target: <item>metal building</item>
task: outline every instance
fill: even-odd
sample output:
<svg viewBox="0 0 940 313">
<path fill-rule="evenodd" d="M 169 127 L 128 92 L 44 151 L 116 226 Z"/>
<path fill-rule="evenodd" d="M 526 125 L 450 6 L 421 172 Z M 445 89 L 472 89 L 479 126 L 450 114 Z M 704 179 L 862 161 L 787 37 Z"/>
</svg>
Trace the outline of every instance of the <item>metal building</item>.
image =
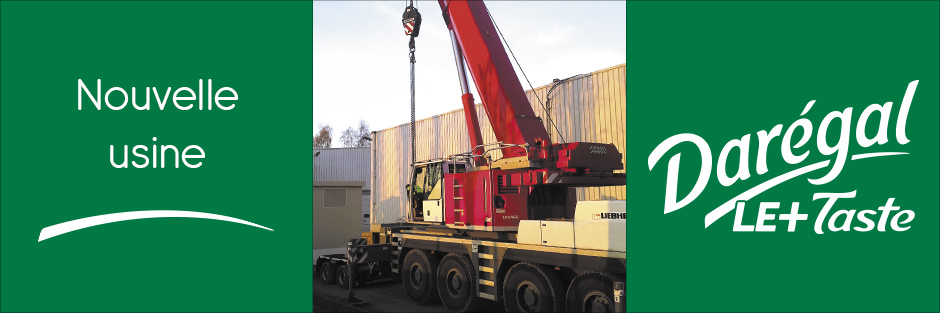
<svg viewBox="0 0 940 313">
<path fill-rule="evenodd" d="M 369 214 L 370 192 L 370 148 L 358 148 L 313 149 L 313 187 L 314 235 L 313 242 L 315 255 L 334 253 L 342 253 L 349 239 L 360 237 L 362 231 L 368 231 L 369 220 L 363 216 Z"/>
<path fill-rule="evenodd" d="M 345 148 L 313 149 L 313 181 L 369 181 L 370 173 L 369 165 L 371 154 L 369 146 L 360 148 Z M 366 185 L 364 190 L 370 190 L 370 186 Z"/>
<path fill-rule="evenodd" d="M 583 141 L 614 144 L 625 157 L 626 110 L 625 105 L 625 63 L 610 68 L 576 76 L 526 92 L 536 114 L 542 118 L 554 143 Z M 393 223 L 406 217 L 407 199 L 405 195 L 405 187 L 409 179 L 411 149 L 410 122 L 396 127 L 374 132 L 371 161 L 371 223 Z M 416 122 L 417 160 L 432 159 L 469 151 L 470 147 L 463 108 L 421 120 Z M 578 200 L 624 200 L 626 196 L 625 186 L 578 188 Z M 481 104 L 477 104 L 476 109 L 480 121 L 484 144 L 497 141 Z M 548 115 L 555 125 L 549 123 Z M 547 105 L 543 108 L 539 100 Z"/>
</svg>

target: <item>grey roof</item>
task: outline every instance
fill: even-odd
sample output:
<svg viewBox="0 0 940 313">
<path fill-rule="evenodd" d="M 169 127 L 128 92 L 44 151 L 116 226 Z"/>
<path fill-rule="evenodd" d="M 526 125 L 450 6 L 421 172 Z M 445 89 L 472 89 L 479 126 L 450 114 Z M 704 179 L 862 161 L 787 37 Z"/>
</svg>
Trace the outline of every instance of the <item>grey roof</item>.
<svg viewBox="0 0 940 313">
<path fill-rule="evenodd" d="M 314 183 L 327 181 L 358 182 L 364 182 L 364 190 L 370 189 L 370 155 L 371 151 L 369 147 L 362 148 L 345 148 L 313 149 L 313 179 Z"/>
</svg>

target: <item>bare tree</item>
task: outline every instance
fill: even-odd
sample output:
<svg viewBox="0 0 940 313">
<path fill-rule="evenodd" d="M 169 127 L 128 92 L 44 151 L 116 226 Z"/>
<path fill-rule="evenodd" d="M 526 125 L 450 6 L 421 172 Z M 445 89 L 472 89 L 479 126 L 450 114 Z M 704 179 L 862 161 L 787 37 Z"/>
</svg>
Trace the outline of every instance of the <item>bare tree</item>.
<svg viewBox="0 0 940 313">
<path fill-rule="evenodd" d="M 344 147 L 371 147 L 371 142 L 369 136 L 370 134 L 368 125 L 364 120 L 360 120 L 359 124 L 358 129 L 351 127 L 347 128 L 347 130 L 343 131 L 340 139 Z"/>
<path fill-rule="evenodd" d="M 341 135 L 340 140 L 344 147 L 355 147 L 357 142 L 356 138 L 357 132 L 351 127 L 350 127 L 346 129 L 348 130 L 344 130 Z"/>
<path fill-rule="evenodd" d="M 313 144 L 314 148 L 319 149 L 325 149 L 331 147 L 332 139 L 332 127 L 328 125 L 319 124 L 319 130 L 317 134 L 313 138 Z"/>
</svg>

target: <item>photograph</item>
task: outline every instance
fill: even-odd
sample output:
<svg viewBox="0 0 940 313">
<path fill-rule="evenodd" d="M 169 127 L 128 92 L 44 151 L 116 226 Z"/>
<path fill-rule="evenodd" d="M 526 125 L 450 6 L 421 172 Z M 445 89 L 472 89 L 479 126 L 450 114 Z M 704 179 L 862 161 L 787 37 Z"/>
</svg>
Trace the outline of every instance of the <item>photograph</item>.
<svg viewBox="0 0 940 313">
<path fill-rule="evenodd" d="M 492 310 L 514 312 L 624 312 L 625 252 L 625 47 L 623 2 L 481 1 L 411 1 L 401 2 L 316 2 L 313 9 L 332 13 L 315 19 L 313 167 L 314 251 L 315 258 L 314 311 L 421 312 L 475 312 Z"/>
</svg>

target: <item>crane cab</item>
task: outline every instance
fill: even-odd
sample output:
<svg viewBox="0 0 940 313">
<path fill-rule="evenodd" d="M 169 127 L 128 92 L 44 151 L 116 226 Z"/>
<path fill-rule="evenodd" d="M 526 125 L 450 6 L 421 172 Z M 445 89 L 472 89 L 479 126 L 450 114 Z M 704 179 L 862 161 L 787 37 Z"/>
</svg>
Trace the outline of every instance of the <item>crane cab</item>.
<svg viewBox="0 0 940 313">
<path fill-rule="evenodd" d="M 418 221 L 438 223 L 444 223 L 444 190 L 447 188 L 453 188 L 453 184 L 448 184 L 444 178 L 446 174 L 465 173 L 470 165 L 465 161 L 447 160 L 439 159 L 415 163 L 413 167 L 410 184 L 408 184 L 407 193 L 410 198 L 410 208 L 413 221 Z"/>
</svg>

